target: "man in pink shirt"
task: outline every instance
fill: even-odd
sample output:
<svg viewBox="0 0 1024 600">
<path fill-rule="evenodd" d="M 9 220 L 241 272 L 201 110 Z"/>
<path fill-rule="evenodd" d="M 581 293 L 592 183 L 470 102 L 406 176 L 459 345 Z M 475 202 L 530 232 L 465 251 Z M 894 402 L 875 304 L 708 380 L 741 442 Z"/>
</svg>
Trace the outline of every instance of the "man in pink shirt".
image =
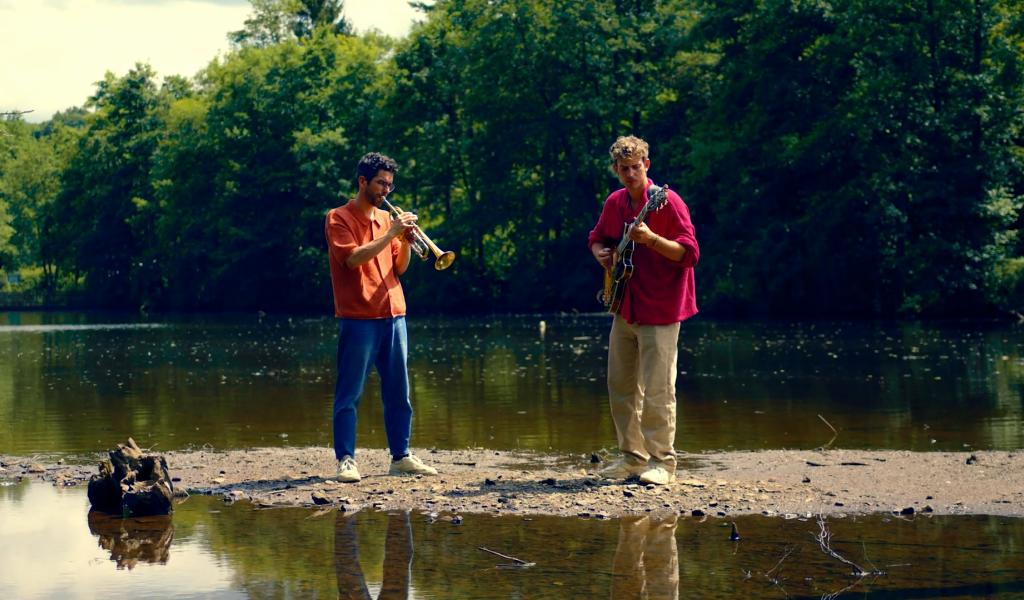
<svg viewBox="0 0 1024 600">
<path fill-rule="evenodd" d="M 608 370 L 609 402 L 622 457 L 600 471 L 608 478 L 639 477 L 641 482 L 665 485 L 674 480 L 676 465 L 674 445 L 676 426 L 676 388 L 679 323 L 697 313 L 693 268 L 699 259 L 699 248 L 687 206 L 675 192 L 666 189 L 667 200 L 664 205 L 631 228 L 628 235 L 635 244 L 632 275 L 627 281 L 619 311 L 614 317 L 609 339 Z M 609 195 L 596 225 L 588 237 L 588 243 L 596 260 L 605 268 L 612 268 L 612 250 L 622 236 L 625 225 L 632 223 L 648 199 L 648 189 L 653 183 L 646 177 L 650 164 L 648 143 L 634 136 L 624 136 L 617 139 L 610 149 L 613 170 L 624 187 Z"/>
<path fill-rule="evenodd" d="M 333 412 L 334 448 L 338 466 L 337 479 L 343 482 L 358 482 L 361 478 L 355 459 L 356 416 L 365 381 L 372 367 L 376 367 L 380 376 L 386 436 L 392 459 L 389 473 L 393 475 L 433 475 L 438 472 L 409 453 L 412 411 L 407 368 L 408 349 L 405 298 L 399 279 L 410 263 L 410 247 L 405 234 L 415 225 L 416 215 L 405 211 L 393 219 L 388 211 L 379 208 L 387 194 L 393 190 L 397 165 L 393 159 L 373 151 L 363 156 L 357 167 L 358 196 L 328 213 L 325 225 L 336 317 L 339 321 L 339 338 L 337 354 L 337 375 Z"/>
</svg>

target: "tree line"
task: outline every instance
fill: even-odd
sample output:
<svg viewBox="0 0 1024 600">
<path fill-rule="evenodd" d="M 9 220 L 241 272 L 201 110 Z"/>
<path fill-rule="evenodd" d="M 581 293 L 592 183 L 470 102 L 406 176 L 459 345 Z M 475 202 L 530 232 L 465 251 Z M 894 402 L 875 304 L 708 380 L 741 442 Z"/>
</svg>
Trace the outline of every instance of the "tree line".
<svg viewBox="0 0 1024 600">
<path fill-rule="evenodd" d="M 1011 313 L 1024 307 L 1024 240 L 1020 238 L 1024 176 L 1024 12 L 1014 0 L 765 0 L 587 0 L 463 0 L 418 4 L 424 16 L 403 39 L 352 31 L 337 0 L 255 0 L 243 30 L 229 34 L 234 46 L 193 77 L 163 76 L 141 63 L 122 76 L 108 72 L 85 102 L 37 125 L 10 114 L 0 124 L 0 269 L 48 298 L 72 291 L 87 305 L 193 311 L 240 309 L 330 311 L 331 301 L 323 229 L 324 214 L 355 192 L 354 166 L 364 152 L 377 149 L 400 161 L 393 203 L 419 212 L 421 225 L 438 244 L 459 254 L 454 267 L 442 273 L 414 264 L 404 282 L 412 311 L 596 310 L 600 271 L 584 244 L 607 194 L 619 185 L 609 169 L 607 149 L 617 135 L 636 134 L 651 142 L 651 179 L 677 189 L 690 206 L 703 254 L 696 273 L 699 305 L 715 314 L 742 316 L 973 316 Z"/>
</svg>

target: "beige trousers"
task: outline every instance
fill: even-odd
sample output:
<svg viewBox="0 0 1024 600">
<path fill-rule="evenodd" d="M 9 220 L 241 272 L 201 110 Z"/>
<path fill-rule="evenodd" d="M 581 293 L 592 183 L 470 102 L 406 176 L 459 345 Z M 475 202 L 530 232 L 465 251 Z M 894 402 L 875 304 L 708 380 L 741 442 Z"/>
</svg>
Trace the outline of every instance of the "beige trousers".
<svg viewBox="0 0 1024 600">
<path fill-rule="evenodd" d="M 674 473 L 676 464 L 674 445 L 676 426 L 676 402 L 675 389 L 677 369 L 679 323 L 668 325 L 634 325 L 616 314 L 612 326 L 609 341 L 608 366 L 608 385 L 611 414 L 616 430 L 618 443 L 626 461 L 637 466 L 656 461 L 670 473 Z"/>
</svg>

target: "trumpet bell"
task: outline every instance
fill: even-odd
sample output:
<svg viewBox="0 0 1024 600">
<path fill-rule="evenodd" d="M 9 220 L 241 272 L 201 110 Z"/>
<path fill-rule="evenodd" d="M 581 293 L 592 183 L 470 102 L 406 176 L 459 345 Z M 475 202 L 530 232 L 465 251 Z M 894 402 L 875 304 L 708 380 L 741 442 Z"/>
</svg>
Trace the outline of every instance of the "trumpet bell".
<svg viewBox="0 0 1024 600">
<path fill-rule="evenodd" d="M 437 270 L 444 270 L 451 266 L 456 257 L 455 253 L 451 251 L 446 251 L 438 256 L 434 264 L 434 268 Z"/>
</svg>

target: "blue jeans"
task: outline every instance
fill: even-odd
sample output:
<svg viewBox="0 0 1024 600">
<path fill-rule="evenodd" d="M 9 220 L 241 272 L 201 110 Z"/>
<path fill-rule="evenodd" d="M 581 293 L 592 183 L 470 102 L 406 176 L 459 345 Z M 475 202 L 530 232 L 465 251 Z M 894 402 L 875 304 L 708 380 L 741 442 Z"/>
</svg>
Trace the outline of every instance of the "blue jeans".
<svg viewBox="0 0 1024 600">
<path fill-rule="evenodd" d="M 385 319 L 339 319 L 339 338 L 337 354 L 337 376 L 333 412 L 334 449 L 338 461 L 347 455 L 355 458 L 355 441 L 358 403 L 362 395 L 366 379 L 372 366 L 376 366 L 381 382 L 381 395 L 383 403 L 385 427 L 390 453 L 396 458 L 407 455 L 411 428 L 412 407 L 410 402 L 407 366 L 408 346 L 405 316 Z"/>
</svg>

